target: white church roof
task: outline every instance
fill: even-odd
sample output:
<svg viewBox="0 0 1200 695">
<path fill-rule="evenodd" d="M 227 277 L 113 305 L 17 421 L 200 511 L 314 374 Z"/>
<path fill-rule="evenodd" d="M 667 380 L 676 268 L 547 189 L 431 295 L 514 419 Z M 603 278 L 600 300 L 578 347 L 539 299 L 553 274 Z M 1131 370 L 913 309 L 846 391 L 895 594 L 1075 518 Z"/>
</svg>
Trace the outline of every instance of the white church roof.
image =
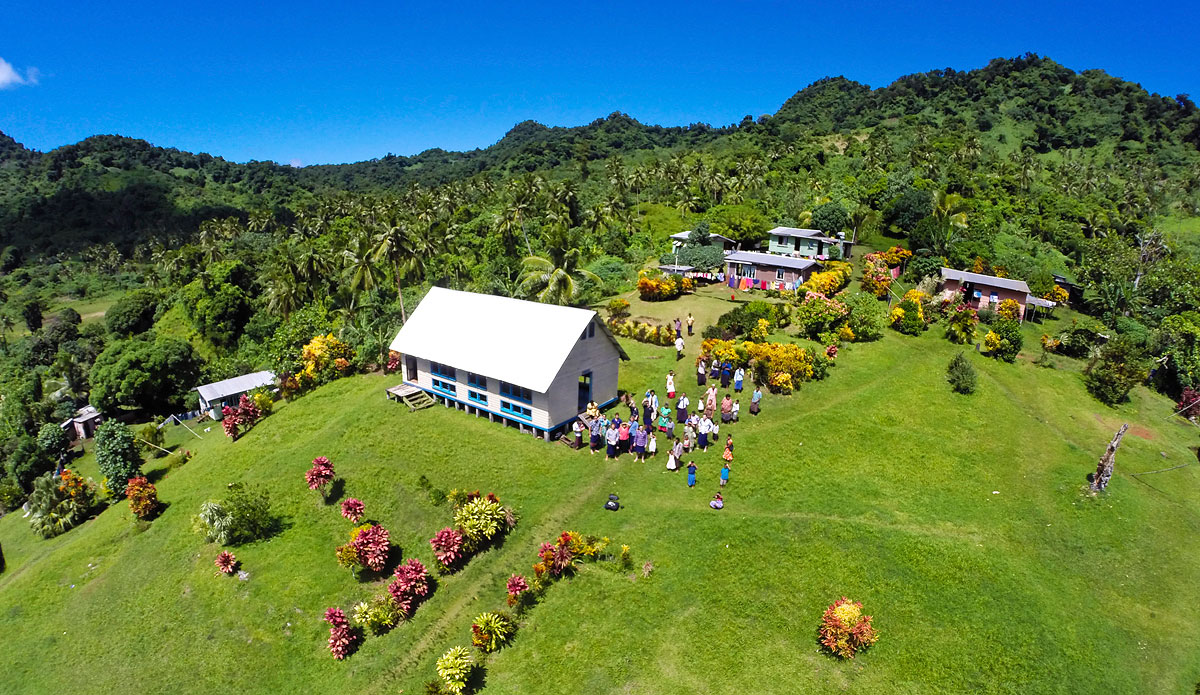
<svg viewBox="0 0 1200 695">
<path fill-rule="evenodd" d="M 390 350 L 442 363 L 454 368 L 501 380 L 539 392 L 546 392 L 581 335 L 597 314 L 593 310 L 559 306 L 510 298 L 432 287 L 390 344 Z M 612 340 L 601 322 L 596 338 Z"/>
</svg>

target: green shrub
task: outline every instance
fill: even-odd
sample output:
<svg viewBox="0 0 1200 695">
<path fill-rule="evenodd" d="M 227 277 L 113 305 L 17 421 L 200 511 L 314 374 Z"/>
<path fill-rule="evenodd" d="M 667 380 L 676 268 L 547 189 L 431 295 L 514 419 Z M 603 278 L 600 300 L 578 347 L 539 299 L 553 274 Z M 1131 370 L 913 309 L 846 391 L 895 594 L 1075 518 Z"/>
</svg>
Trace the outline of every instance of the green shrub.
<svg viewBox="0 0 1200 695">
<path fill-rule="evenodd" d="M 1055 351 L 1069 357 L 1080 358 L 1087 357 L 1096 346 L 1100 344 L 1104 339 L 1101 335 L 1102 327 L 1097 324 L 1080 324 L 1077 320 L 1073 320 L 1071 326 L 1063 331 L 1057 339 L 1061 342 Z"/>
<path fill-rule="evenodd" d="M 155 291 L 148 289 L 139 289 L 128 293 L 123 296 L 106 311 L 104 315 L 106 326 L 110 332 L 118 336 L 125 337 L 147 331 L 152 327 L 159 300 L 158 295 Z"/>
<path fill-rule="evenodd" d="M 488 611 L 477 616 L 472 626 L 472 644 L 481 651 L 485 653 L 495 652 L 506 644 L 516 632 L 516 622 L 506 613 Z"/>
<path fill-rule="evenodd" d="M 897 305 L 897 308 L 903 311 L 903 315 L 895 325 L 896 329 L 901 333 L 914 336 L 918 335 L 925 330 L 925 323 L 923 319 L 923 314 L 920 306 L 915 300 L 904 300 Z"/>
<path fill-rule="evenodd" d="M 434 506 L 440 506 L 446 502 L 447 496 L 445 492 L 437 488 L 433 488 L 428 491 L 431 504 Z"/>
<path fill-rule="evenodd" d="M 369 602 L 361 602 L 355 605 L 352 612 L 354 623 L 376 635 L 384 634 L 404 620 L 404 613 L 400 606 L 389 592 L 384 592 L 375 596 Z"/>
<path fill-rule="evenodd" d="M 496 501 L 481 497 L 463 504 L 454 514 L 454 525 L 464 534 L 464 547 L 467 552 L 475 552 L 500 533 L 505 524 L 506 516 L 504 508 Z"/>
<path fill-rule="evenodd" d="M 1023 345 L 1023 338 L 1020 331 L 1020 325 L 1014 320 L 997 318 L 992 326 L 992 330 L 985 336 L 984 343 L 985 348 L 992 356 L 1010 363 L 1015 361 Z"/>
<path fill-rule="evenodd" d="M 56 476 L 52 473 L 47 473 L 35 480 L 29 499 L 30 514 L 30 524 L 34 531 L 46 538 L 57 536 L 69 530 L 83 521 L 88 517 L 97 504 L 95 483 L 65 470 L 61 476 Z"/>
<path fill-rule="evenodd" d="M 27 496 L 18 484 L 13 480 L 7 477 L 0 477 L 0 513 L 6 513 L 20 508 Z"/>
<path fill-rule="evenodd" d="M 268 537 L 278 529 L 279 521 L 271 512 L 269 496 L 264 489 L 248 487 L 240 483 L 229 484 L 229 492 L 224 500 L 204 502 L 195 521 L 195 526 L 208 542 L 215 542 L 221 545 L 237 545 Z"/>
<path fill-rule="evenodd" d="M 1089 365 L 1084 374 L 1084 382 L 1089 392 L 1102 402 L 1111 406 L 1126 400 L 1130 391 L 1145 379 L 1149 368 L 1149 361 L 1134 339 L 1124 336 L 1119 336 L 1108 342 L 1102 349 L 1096 361 Z"/>
<path fill-rule="evenodd" d="M 977 383 L 977 374 L 963 352 L 959 352 L 950 360 L 947 371 L 947 378 L 954 391 L 961 394 L 970 394 L 975 391 Z"/>
<path fill-rule="evenodd" d="M 853 333 L 853 341 L 858 342 L 867 342 L 877 340 L 881 338 L 887 325 L 887 312 L 886 305 L 873 295 L 865 292 L 856 292 L 845 298 L 844 302 L 851 311 L 845 323 Z"/>
<path fill-rule="evenodd" d="M 129 427 L 114 420 L 107 420 L 97 428 L 95 436 L 96 450 L 96 458 L 101 472 L 105 478 L 107 488 L 114 497 L 123 497 L 128 480 L 139 475 L 142 463 L 140 450 Z"/>
<path fill-rule="evenodd" d="M 452 693 L 461 693 L 466 686 L 466 682 L 475 664 L 473 657 L 467 648 L 460 646 L 456 646 L 444 653 L 436 662 L 436 669 L 446 688 Z"/>
<path fill-rule="evenodd" d="M 48 422 L 42 426 L 38 433 L 37 444 L 44 454 L 52 461 L 57 461 L 66 454 L 70 447 L 70 438 L 59 424 L 52 422 Z"/>
</svg>

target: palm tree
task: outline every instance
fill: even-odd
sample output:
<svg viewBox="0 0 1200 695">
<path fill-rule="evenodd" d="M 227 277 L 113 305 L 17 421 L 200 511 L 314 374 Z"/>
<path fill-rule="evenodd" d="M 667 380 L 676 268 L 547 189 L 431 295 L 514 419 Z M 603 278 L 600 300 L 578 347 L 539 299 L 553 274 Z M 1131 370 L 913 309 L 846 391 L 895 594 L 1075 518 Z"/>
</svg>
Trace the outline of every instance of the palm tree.
<svg viewBox="0 0 1200 695">
<path fill-rule="evenodd" d="M 419 269 L 423 272 L 423 256 L 414 249 L 415 245 L 413 237 L 402 223 L 387 226 L 376 238 L 373 253 L 374 261 L 392 263 L 399 298 L 402 322 L 407 322 L 406 312 L 402 290 L 404 281 Z"/>
<path fill-rule="evenodd" d="M 568 305 L 576 299 L 579 288 L 575 279 L 586 279 L 596 283 L 602 282 L 599 277 L 580 266 L 581 253 L 565 230 L 554 230 L 547 238 L 547 256 L 529 256 L 522 260 L 522 273 L 519 280 L 521 291 L 527 295 L 535 296 L 538 301 L 551 304 Z"/>
<path fill-rule="evenodd" d="M 371 237 L 366 232 L 361 232 L 354 237 L 349 246 L 342 253 L 349 278 L 349 289 L 355 301 L 363 291 L 369 291 L 375 288 L 377 281 L 378 270 L 375 266 L 372 256 L 374 250 Z"/>
</svg>

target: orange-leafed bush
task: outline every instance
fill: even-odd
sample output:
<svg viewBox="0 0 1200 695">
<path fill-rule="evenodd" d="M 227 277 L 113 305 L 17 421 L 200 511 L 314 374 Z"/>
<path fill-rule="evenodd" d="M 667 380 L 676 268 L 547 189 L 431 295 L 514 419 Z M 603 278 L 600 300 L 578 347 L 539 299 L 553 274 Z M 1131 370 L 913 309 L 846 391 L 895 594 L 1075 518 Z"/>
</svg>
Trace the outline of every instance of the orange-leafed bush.
<svg viewBox="0 0 1200 695">
<path fill-rule="evenodd" d="M 872 625 L 872 616 L 862 615 L 862 604 L 843 597 L 827 608 L 823 615 L 818 632 L 821 645 L 831 653 L 839 657 L 853 659 L 856 654 L 877 642 L 878 634 Z"/>
</svg>

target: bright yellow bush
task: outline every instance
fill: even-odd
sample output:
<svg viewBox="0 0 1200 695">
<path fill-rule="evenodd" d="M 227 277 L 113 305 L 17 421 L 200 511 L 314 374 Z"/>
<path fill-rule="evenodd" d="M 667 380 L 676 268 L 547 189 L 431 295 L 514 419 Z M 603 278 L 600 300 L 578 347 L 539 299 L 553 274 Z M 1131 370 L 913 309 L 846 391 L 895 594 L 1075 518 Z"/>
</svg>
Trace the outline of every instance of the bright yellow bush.
<svg viewBox="0 0 1200 695">
<path fill-rule="evenodd" d="M 1020 316 L 1021 308 L 1020 304 L 1015 299 L 1005 299 L 1000 302 L 996 312 L 1002 318 L 1013 320 L 1018 320 Z"/>
<path fill-rule="evenodd" d="M 993 331 L 989 331 L 984 338 L 984 347 L 987 352 L 993 352 L 1000 347 L 1002 340 L 1000 336 Z"/>
<path fill-rule="evenodd" d="M 1060 304 L 1065 303 L 1069 300 L 1069 294 L 1067 290 L 1055 284 L 1052 289 L 1043 294 L 1043 298 Z"/>
<path fill-rule="evenodd" d="M 349 360 L 355 356 L 352 348 L 331 334 L 315 336 L 309 343 L 302 348 L 301 359 L 303 367 L 297 376 L 302 380 L 316 380 L 318 376 L 331 367 L 343 372 L 349 365 Z"/>
</svg>

